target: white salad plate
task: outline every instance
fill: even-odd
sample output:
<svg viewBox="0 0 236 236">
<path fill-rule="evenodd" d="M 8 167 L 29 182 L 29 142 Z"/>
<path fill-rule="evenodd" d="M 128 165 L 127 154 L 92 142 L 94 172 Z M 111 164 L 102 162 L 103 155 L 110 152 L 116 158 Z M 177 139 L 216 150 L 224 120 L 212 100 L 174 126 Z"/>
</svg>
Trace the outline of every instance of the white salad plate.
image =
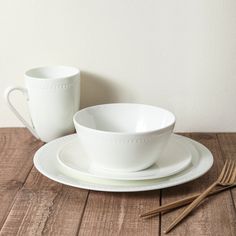
<svg viewBox="0 0 236 236">
<path fill-rule="evenodd" d="M 191 153 L 192 158 L 189 166 L 179 173 L 166 177 L 157 179 L 145 180 L 113 180 L 90 177 L 83 175 L 80 176 L 76 175 L 75 177 L 73 172 L 65 174 L 60 168 L 57 158 L 58 153 L 65 144 L 72 141 L 75 135 L 69 135 L 50 142 L 46 144 L 37 151 L 34 157 L 34 164 L 38 171 L 47 177 L 57 182 L 67 185 L 79 188 L 101 191 L 114 192 L 134 192 L 161 189 L 182 184 L 198 178 L 207 172 L 211 167 L 213 163 L 213 157 L 210 151 L 206 147 L 199 143 L 188 138 L 177 135 L 173 135 L 172 139 L 178 139 L 178 141 L 182 142 Z"/>
<path fill-rule="evenodd" d="M 187 146 L 182 143 L 182 138 L 174 135 L 170 138 L 169 142 L 164 152 L 155 164 L 150 167 L 140 171 L 130 172 L 126 172 L 110 171 L 102 169 L 96 169 L 96 165 L 92 165 L 90 158 L 86 154 L 84 150 L 83 146 L 77 136 L 75 135 L 70 142 L 66 143 L 59 151 L 58 154 L 57 159 L 59 163 L 59 168 L 64 174 L 68 175 L 72 175 L 79 178 L 83 176 L 98 178 L 118 180 L 141 180 L 154 179 L 166 177 L 177 173 L 181 171 L 191 164 L 192 156 L 191 150 Z"/>
</svg>

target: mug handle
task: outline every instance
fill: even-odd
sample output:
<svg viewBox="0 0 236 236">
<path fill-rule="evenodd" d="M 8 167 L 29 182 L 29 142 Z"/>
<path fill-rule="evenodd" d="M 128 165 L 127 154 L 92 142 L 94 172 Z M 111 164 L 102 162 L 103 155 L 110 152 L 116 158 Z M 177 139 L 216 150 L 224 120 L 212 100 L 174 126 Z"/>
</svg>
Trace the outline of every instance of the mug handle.
<svg viewBox="0 0 236 236">
<path fill-rule="evenodd" d="M 23 93 L 26 97 L 27 102 L 29 100 L 28 95 L 27 89 L 22 87 L 10 87 L 6 89 L 5 94 L 5 98 L 7 103 L 9 107 L 16 116 L 28 129 L 32 134 L 33 135 L 38 139 L 39 139 L 39 137 L 36 132 L 34 127 L 30 125 L 29 124 L 16 109 L 13 105 L 10 100 L 10 96 L 13 91 L 19 91 Z"/>
</svg>

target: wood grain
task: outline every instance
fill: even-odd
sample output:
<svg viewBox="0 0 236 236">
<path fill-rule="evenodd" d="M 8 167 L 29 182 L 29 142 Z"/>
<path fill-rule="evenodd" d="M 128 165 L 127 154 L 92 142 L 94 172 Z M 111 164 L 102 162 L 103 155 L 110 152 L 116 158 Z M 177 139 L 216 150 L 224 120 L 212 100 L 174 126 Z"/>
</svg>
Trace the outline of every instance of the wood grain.
<svg viewBox="0 0 236 236">
<path fill-rule="evenodd" d="M 221 170 L 225 159 L 236 156 L 236 134 L 193 134 L 189 136 L 205 145 L 213 152 L 215 161 L 213 168 L 204 176 L 189 183 L 168 189 L 136 193 L 109 193 L 84 190 L 62 185 L 50 180 L 43 176 L 33 167 L 32 159 L 35 151 L 44 144 L 34 138 L 26 129 L 18 128 L 0 128 L 0 135 L 0 235 L 27 235 L 99 235 L 104 236 L 109 235 L 161 235 L 163 231 L 182 209 L 148 220 L 138 218 L 139 214 L 157 207 L 160 203 L 164 204 L 202 191 L 215 180 Z M 236 235 L 236 219 L 235 210 L 236 190 L 228 191 L 211 198 L 210 201 L 206 201 L 183 222 L 168 235 L 191 235 L 195 236 L 204 235 Z"/>
<path fill-rule="evenodd" d="M 82 222 L 79 233 L 79 235 L 94 235 L 99 236 L 122 235 L 138 235 L 142 236 L 157 235 L 159 234 L 159 221 L 158 217 L 154 219 L 146 220 L 140 218 L 139 214 L 152 207 L 153 206 L 158 206 L 160 198 L 159 191 L 155 191 L 135 193 L 112 193 L 94 192 L 94 191 L 90 193 Z"/>
<path fill-rule="evenodd" d="M 59 184 L 44 177 L 35 169 L 33 169 L 30 174 L 23 188 L 17 193 L 16 199 L 9 215 L 5 223 L 2 228 L 0 235 L 76 235 L 77 233 L 79 223 L 81 219 L 88 191 L 65 186 Z"/>
<path fill-rule="evenodd" d="M 181 236 L 186 235 L 196 236 L 203 235 L 232 235 L 232 236 L 236 235 L 235 221 L 236 217 L 230 192 L 228 191 L 220 194 L 203 203 L 179 225 L 167 235 Z M 214 156 L 214 165 L 210 171 L 202 177 L 189 183 L 172 188 L 162 190 L 162 203 L 165 204 L 177 200 L 195 193 L 201 192 L 209 186 L 218 176 L 223 166 L 224 161 L 220 149 L 217 139 L 216 134 L 192 134 L 190 137 L 200 142 L 209 148 L 212 152 Z M 161 234 L 166 229 L 171 222 L 184 210 L 180 209 L 173 212 L 168 213 L 162 216 L 161 221 Z"/>
<path fill-rule="evenodd" d="M 1 228 L 12 206 L 15 196 L 17 192 L 23 185 L 33 165 L 32 160 L 34 153 L 43 143 L 35 139 L 26 129 L 22 128 L 1 128 L 0 131 L 0 210 L 0 228 Z"/>
<path fill-rule="evenodd" d="M 236 134 L 234 133 L 230 133 L 232 134 L 226 133 L 228 134 L 219 134 L 217 135 L 220 145 L 221 150 L 225 160 L 227 158 L 230 159 L 236 159 Z M 234 201 L 234 209 L 236 205 L 236 189 L 232 189 L 231 191 L 232 197 Z M 236 226 L 236 221 L 235 224 Z"/>
<path fill-rule="evenodd" d="M 77 235 L 78 228 L 80 223 L 87 197 L 88 191 L 65 186 L 57 183 L 43 176 L 34 168 L 33 168 L 21 190 L 19 190 L 15 198 L 14 203 L 8 216 L 0 232 L 0 235 L 22 235 L 26 236 L 37 235 Z"/>
</svg>

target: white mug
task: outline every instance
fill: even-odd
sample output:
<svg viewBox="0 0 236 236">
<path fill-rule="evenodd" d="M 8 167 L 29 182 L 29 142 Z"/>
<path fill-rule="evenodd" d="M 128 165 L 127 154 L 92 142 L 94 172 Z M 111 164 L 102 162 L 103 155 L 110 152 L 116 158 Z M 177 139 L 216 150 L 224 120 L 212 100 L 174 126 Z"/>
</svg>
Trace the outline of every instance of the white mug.
<svg viewBox="0 0 236 236">
<path fill-rule="evenodd" d="M 74 132 L 73 117 L 74 113 L 79 110 L 80 94 L 80 72 L 77 68 L 65 66 L 51 66 L 49 67 L 42 67 L 31 69 L 25 72 L 25 80 L 26 88 L 18 87 L 11 87 L 6 90 L 5 97 L 10 108 L 17 117 L 29 130 L 35 137 L 45 142 L 48 142 L 54 139 Z M 10 94 L 16 90 L 21 91 L 26 97 L 28 103 L 32 125 L 27 122 L 14 107 L 10 100 Z"/>
</svg>

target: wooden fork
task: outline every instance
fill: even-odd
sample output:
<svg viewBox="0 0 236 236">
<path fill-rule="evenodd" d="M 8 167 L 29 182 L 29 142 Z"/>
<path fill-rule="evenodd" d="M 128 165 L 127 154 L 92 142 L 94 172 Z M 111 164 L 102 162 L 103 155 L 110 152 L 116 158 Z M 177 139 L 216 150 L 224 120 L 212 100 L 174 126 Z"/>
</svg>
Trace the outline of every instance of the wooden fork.
<svg viewBox="0 0 236 236">
<path fill-rule="evenodd" d="M 233 184 L 236 178 L 236 161 L 231 160 L 227 160 L 217 180 L 211 185 L 184 210 L 170 225 L 164 233 L 168 234 L 167 233 L 169 232 L 183 219 L 196 207 L 200 204 L 200 203 L 210 192 L 214 187 L 218 185 L 223 186 L 227 186 Z"/>
<path fill-rule="evenodd" d="M 165 214 L 165 213 L 180 207 L 185 206 L 189 204 L 195 200 L 200 194 L 199 195 L 198 193 L 191 196 L 169 203 L 162 205 L 155 209 L 145 213 L 141 214 L 140 217 L 144 219 L 148 219 L 156 216 L 160 214 Z M 228 186 L 226 186 L 220 187 L 211 191 L 207 197 L 210 196 L 214 195 L 232 188 L 236 187 L 236 183 L 233 184 Z"/>
</svg>

